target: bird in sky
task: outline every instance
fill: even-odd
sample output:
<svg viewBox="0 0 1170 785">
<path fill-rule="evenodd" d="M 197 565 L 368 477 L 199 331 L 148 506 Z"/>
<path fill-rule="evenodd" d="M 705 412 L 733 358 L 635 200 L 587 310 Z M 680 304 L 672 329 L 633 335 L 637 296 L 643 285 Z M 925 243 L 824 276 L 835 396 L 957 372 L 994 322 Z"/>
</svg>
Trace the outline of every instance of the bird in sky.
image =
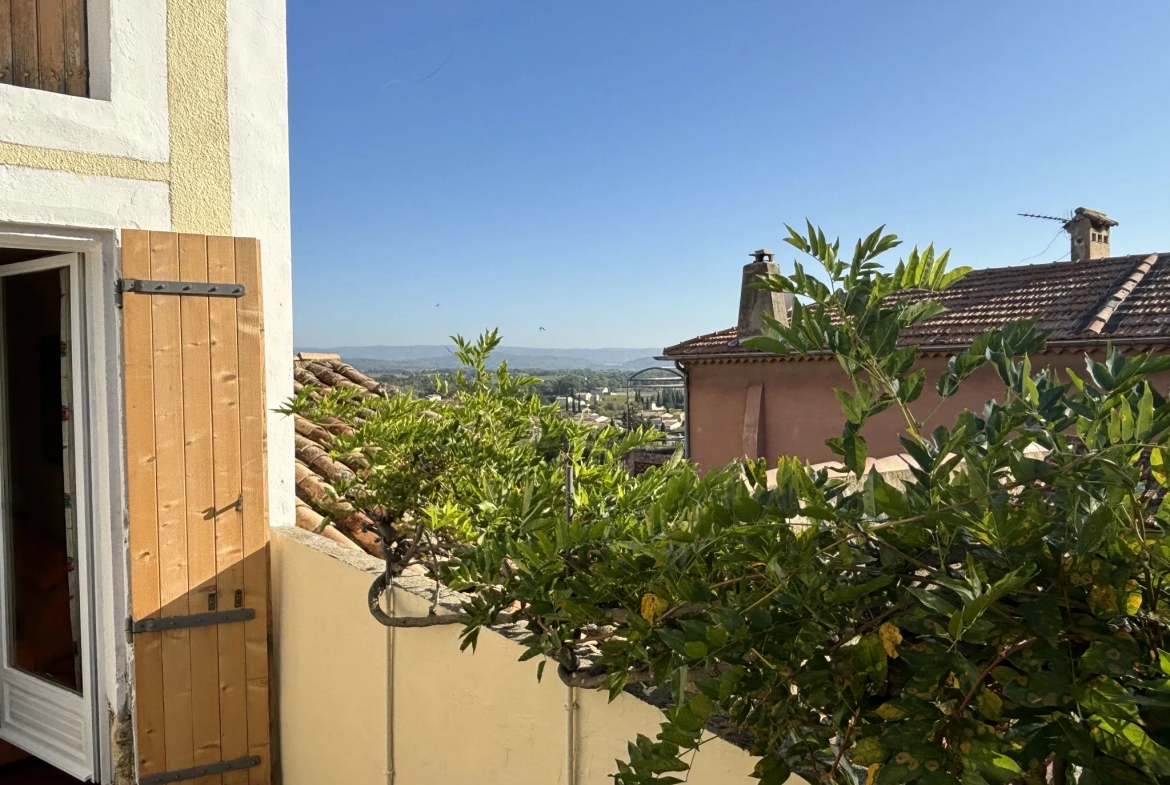
<svg viewBox="0 0 1170 785">
<path fill-rule="evenodd" d="M 541 331 L 545 331 L 545 329 L 544 327 L 540 327 L 539 330 Z"/>
</svg>

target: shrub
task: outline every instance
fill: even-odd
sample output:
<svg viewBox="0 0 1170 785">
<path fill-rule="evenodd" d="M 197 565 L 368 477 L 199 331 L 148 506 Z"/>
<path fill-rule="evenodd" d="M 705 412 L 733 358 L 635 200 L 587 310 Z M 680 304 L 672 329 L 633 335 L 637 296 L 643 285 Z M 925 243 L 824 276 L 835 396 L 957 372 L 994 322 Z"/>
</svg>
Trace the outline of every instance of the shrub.
<svg viewBox="0 0 1170 785">
<path fill-rule="evenodd" d="M 1170 544 L 1164 532 L 1165 445 L 1170 407 L 1147 377 L 1170 368 L 1170 358 L 1108 351 L 1104 363 L 1087 358 L 1084 378 L 1030 367 L 1046 340 L 1031 321 L 991 330 L 953 358 L 937 385 L 939 396 L 951 397 L 975 371 L 990 365 L 1004 383 L 1004 396 L 927 433 L 913 406 L 927 383 L 914 346 L 899 346 L 899 332 L 943 312 L 932 296 L 963 275 L 929 247 L 885 272 L 875 259 L 899 243 L 880 229 L 858 243 L 849 262 L 810 224 L 806 236 L 790 229 L 789 243 L 821 262 L 827 283 L 797 264 L 792 276 L 773 276 L 759 285 L 798 295 L 788 326 L 773 322 L 753 346 L 785 354 L 833 353 L 849 384 L 836 392 L 844 416 L 842 435 L 828 442 L 843 464 L 838 474 L 781 455 L 772 486 L 762 460 L 702 474 L 681 459 L 636 478 L 623 474 L 618 457 L 646 435 L 585 429 L 523 397 L 524 380 L 482 370 L 493 337 L 459 347 L 472 371 L 436 419 L 421 418 L 414 400 L 380 402 L 363 419 L 341 406 L 356 432 L 343 448 L 361 451 L 372 465 L 356 497 L 426 531 L 452 533 L 452 558 L 431 566 L 450 585 L 473 593 L 461 618 L 465 646 L 506 613 L 529 626 L 523 658 L 551 657 L 566 684 L 607 689 L 613 697 L 635 681 L 670 687 L 675 700 L 656 739 L 638 736 L 614 775 L 620 785 L 679 783 L 711 720 L 751 736 L 761 782 L 778 785 L 796 771 L 813 782 L 856 782 L 859 770 L 874 785 L 1069 782 L 1075 772 L 1081 784 L 1170 782 L 1170 654 L 1162 650 Z M 865 422 L 888 408 L 902 412 L 913 478 L 899 485 L 866 468 Z"/>
</svg>

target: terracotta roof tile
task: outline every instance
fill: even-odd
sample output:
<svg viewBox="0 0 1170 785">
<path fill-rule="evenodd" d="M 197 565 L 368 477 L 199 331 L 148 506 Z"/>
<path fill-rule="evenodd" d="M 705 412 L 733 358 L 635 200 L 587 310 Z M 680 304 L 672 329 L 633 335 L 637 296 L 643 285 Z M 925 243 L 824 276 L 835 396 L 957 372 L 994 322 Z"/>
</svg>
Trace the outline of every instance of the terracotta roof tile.
<svg viewBox="0 0 1170 785">
<path fill-rule="evenodd" d="M 1075 262 L 1063 262 L 976 270 L 937 297 L 950 311 L 902 333 L 901 345 L 964 348 L 982 332 L 1014 320 L 1038 317 L 1040 328 L 1050 331 L 1049 341 L 1139 339 L 1170 342 L 1170 253 L 1153 256 L 1146 254 Z M 719 356 L 748 356 L 765 353 L 738 345 L 735 327 L 703 335 L 663 349 L 665 359 L 686 359 Z M 1099 332 L 1089 329 L 1097 315 L 1106 317 Z"/>
<path fill-rule="evenodd" d="M 371 516 L 347 503 L 334 487 L 333 483 L 354 478 L 365 466 L 362 457 L 342 455 L 335 458 L 330 452 L 335 446 L 333 436 L 349 432 L 348 426 L 332 417 L 313 422 L 293 414 L 295 431 L 296 521 L 298 527 L 314 531 L 338 542 L 379 555 L 376 530 Z M 360 398 L 385 397 L 393 393 L 393 389 L 374 380 L 345 363 L 336 355 L 300 353 L 294 358 L 293 381 L 294 393 L 310 387 L 310 396 L 316 399 L 334 389 L 356 390 Z"/>
</svg>

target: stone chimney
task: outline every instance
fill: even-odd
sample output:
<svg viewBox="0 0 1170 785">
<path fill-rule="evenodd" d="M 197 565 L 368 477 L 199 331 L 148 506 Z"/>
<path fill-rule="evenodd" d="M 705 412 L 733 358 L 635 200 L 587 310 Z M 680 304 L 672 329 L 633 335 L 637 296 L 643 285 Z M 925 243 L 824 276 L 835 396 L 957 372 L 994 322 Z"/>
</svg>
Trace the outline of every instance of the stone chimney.
<svg viewBox="0 0 1170 785">
<path fill-rule="evenodd" d="M 1118 224 L 1103 213 L 1083 207 L 1077 207 L 1073 216 L 1064 226 L 1071 239 L 1071 261 L 1076 262 L 1110 257 L 1110 229 Z"/>
<path fill-rule="evenodd" d="M 788 324 L 788 311 L 794 295 L 757 289 L 752 285 L 759 282 L 760 276 L 780 273 L 780 268 L 774 261 L 773 251 L 766 249 L 761 249 L 749 254 L 754 260 L 743 267 L 737 333 L 738 340 L 761 335 L 764 326 L 763 314 L 768 314 L 784 324 Z"/>
</svg>

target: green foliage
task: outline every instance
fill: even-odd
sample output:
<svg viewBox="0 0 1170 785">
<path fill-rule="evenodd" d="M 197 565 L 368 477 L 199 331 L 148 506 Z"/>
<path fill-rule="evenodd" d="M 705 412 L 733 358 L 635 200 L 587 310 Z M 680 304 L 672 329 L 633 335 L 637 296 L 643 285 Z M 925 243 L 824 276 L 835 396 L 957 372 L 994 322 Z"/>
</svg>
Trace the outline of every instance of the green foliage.
<svg viewBox="0 0 1170 785">
<path fill-rule="evenodd" d="M 898 342 L 901 331 L 943 312 L 932 297 L 965 273 L 927 247 L 885 272 L 876 258 L 899 243 L 880 229 L 858 242 L 849 261 L 811 224 L 805 236 L 791 229 L 789 243 L 822 263 L 825 281 L 796 266 L 792 275 L 765 278 L 760 286 L 798 295 L 789 325 L 773 322 L 753 346 L 786 354 L 831 353 L 844 371 L 842 434 L 828 443 L 844 464 L 841 474 L 780 455 L 772 486 L 761 461 L 700 474 L 680 460 L 635 478 L 622 476 L 614 459 L 639 436 L 583 430 L 516 393 L 520 381 L 476 371 L 459 384 L 454 405 L 426 427 L 378 424 L 418 402 L 386 402 L 358 422 L 350 447 L 366 454 L 374 468 L 365 497 L 397 512 L 424 511 L 431 527 L 457 532 L 463 547 L 440 571 L 448 582 L 471 591 L 464 645 L 508 607 L 530 624 L 523 659 L 550 656 L 565 679 L 597 674 L 612 696 L 637 680 L 671 689 L 675 700 L 656 739 L 638 736 L 614 774 L 619 785 L 681 783 L 703 728 L 718 714 L 722 726 L 751 734 L 760 782 L 777 785 L 795 771 L 813 782 L 857 782 L 858 768 L 867 768 L 873 785 L 1042 783 L 1050 757 L 1069 762 L 1083 784 L 1170 783 L 1170 654 L 1164 650 L 1169 511 L 1151 504 L 1167 481 L 1166 443 L 1170 406 L 1147 377 L 1170 368 L 1170 358 L 1109 352 L 1066 381 L 1030 363 L 1045 341 L 1033 322 L 1003 325 L 953 357 L 930 396 L 913 347 Z M 893 409 L 905 418 L 904 449 L 913 461 L 911 480 L 898 483 L 866 469 L 865 424 L 877 413 Z M 930 405 L 951 396 L 981 368 L 1004 382 L 1001 398 L 927 433 Z M 564 469 L 571 461 L 577 474 L 570 521 L 564 511 Z M 466 357 L 474 369 L 491 342 L 482 340 Z M 592 665 L 580 660 L 585 643 L 600 647 Z"/>
</svg>

